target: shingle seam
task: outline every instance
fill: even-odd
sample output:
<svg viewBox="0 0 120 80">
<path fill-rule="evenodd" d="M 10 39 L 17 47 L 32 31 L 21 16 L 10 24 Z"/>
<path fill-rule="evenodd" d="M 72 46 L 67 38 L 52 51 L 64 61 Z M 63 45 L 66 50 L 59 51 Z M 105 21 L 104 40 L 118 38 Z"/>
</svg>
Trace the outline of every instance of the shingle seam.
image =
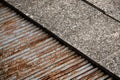
<svg viewBox="0 0 120 80">
<path fill-rule="evenodd" d="M 114 20 L 115 20 L 115 21 L 120 23 L 120 20 L 119 20 L 108 14 L 103 10 L 102 9 L 98 7 L 86 0 L 80 0 L 82 1 L 96 9 L 108 17 Z"/>
</svg>

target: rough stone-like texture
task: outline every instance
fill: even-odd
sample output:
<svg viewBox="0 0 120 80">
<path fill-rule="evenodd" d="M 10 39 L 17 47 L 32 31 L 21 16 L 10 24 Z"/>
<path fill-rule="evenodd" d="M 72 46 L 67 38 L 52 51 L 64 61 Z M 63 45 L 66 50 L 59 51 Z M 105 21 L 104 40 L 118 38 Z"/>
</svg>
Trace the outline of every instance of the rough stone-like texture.
<svg viewBox="0 0 120 80">
<path fill-rule="evenodd" d="M 5 0 L 7 1 L 35 20 L 37 21 L 45 27 L 47 28 L 66 41 L 81 51 L 94 60 L 104 66 L 111 71 L 116 74 L 120 76 L 120 65 L 119 61 L 120 53 L 120 23 L 119 23 L 104 15 L 100 12 L 87 4 L 79 0 Z M 114 60 L 112 59 L 116 57 L 116 51 L 117 53 L 117 58 Z M 113 70 L 114 68 L 114 72 Z"/>
<path fill-rule="evenodd" d="M 107 68 L 116 74 L 120 76 L 120 72 L 119 74 L 120 68 L 120 51 L 118 51 L 113 54 L 102 60 L 101 60 L 100 64 L 101 62 L 104 66 L 105 67 Z"/>
<path fill-rule="evenodd" d="M 86 0 L 88 1 L 100 8 L 102 9 L 108 14 L 112 16 L 120 21 L 120 0 Z"/>
</svg>

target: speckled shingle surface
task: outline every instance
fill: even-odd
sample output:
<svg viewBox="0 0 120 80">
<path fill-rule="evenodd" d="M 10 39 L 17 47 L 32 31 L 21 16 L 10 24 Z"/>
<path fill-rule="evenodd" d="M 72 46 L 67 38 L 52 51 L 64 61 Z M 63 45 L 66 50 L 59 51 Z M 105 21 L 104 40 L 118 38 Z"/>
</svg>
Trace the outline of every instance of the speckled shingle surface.
<svg viewBox="0 0 120 80">
<path fill-rule="evenodd" d="M 119 20 L 120 20 L 120 0 L 86 0 L 97 6 L 104 10 L 106 13 L 110 15 Z"/>
<path fill-rule="evenodd" d="M 120 76 L 120 50 L 120 23 L 117 22 L 106 16 L 100 12 L 82 1 L 78 0 L 6 0 L 24 13 L 32 18 L 53 32 L 64 40 L 66 41 L 84 53 L 91 58 L 105 67 L 114 73 Z"/>
</svg>

